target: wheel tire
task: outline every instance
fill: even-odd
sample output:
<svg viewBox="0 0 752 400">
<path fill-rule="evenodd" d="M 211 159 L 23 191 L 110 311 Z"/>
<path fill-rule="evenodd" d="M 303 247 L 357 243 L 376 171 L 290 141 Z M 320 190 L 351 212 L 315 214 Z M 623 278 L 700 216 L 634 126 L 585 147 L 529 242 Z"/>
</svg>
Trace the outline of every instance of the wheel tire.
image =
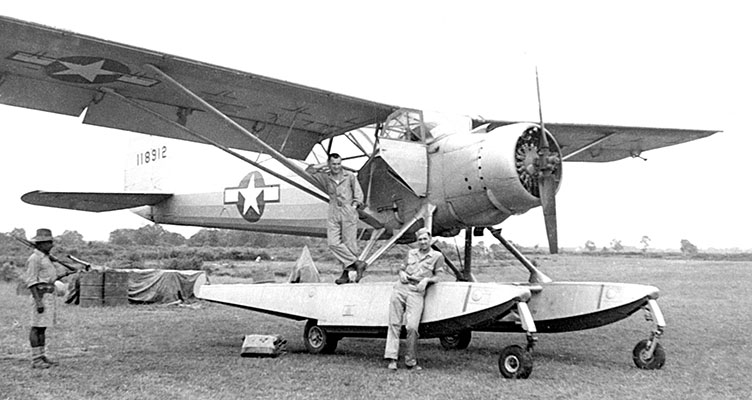
<svg viewBox="0 0 752 400">
<path fill-rule="evenodd" d="M 469 345 L 471 341 L 472 337 L 472 331 L 468 330 L 463 330 L 458 333 L 453 335 L 445 336 L 439 338 L 441 346 L 446 350 L 462 350 L 466 349 Z"/>
<path fill-rule="evenodd" d="M 659 369 L 664 365 L 666 358 L 665 350 L 663 348 L 660 343 L 657 343 L 652 355 L 652 357 L 645 357 L 649 346 L 649 340 L 645 339 L 638 343 L 633 350 L 633 360 L 636 366 L 641 369 L 653 370 L 654 369 Z"/>
<path fill-rule="evenodd" d="M 498 364 L 501 375 L 508 379 L 527 379 L 531 374 L 533 367 L 533 359 L 531 354 L 518 345 L 511 345 L 503 349 L 500 355 Z"/>
<path fill-rule="evenodd" d="M 334 352 L 337 346 L 339 339 L 339 337 L 330 334 L 322 327 L 318 326 L 316 320 L 309 320 L 306 325 L 304 331 L 304 343 L 309 353 L 314 354 L 330 354 Z"/>
</svg>

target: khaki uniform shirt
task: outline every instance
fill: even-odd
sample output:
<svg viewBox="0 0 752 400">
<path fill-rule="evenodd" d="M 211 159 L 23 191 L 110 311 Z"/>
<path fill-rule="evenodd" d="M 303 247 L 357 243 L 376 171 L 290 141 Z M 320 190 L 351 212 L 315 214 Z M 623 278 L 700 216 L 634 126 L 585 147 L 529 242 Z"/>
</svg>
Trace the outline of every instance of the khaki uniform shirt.
<svg viewBox="0 0 752 400">
<path fill-rule="evenodd" d="M 362 205 L 364 198 L 362 190 L 356 176 L 348 171 L 343 170 L 341 179 L 337 180 L 331 173 L 318 172 L 312 174 L 312 177 L 324 187 L 330 199 L 329 203 L 331 208 L 338 208 L 344 206 L 351 206 L 353 200 L 357 200 Z"/>
<path fill-rule="evenodd" d="M 25 279 L 26 286 L 30 287 L 40 283 L 54 284 L 57 276 L 57 271 L 54 265 L 48 256 L 39 250 L 34 250 L 33 254 L 27 259 L 27 269 Z"/>
<path fill-rule="evenodd" d="M 417 284 L 424 278 L 430 278 L 443 272 L 444 266 L 444 262 L 443 255 L 439 252 L 431 249 L 426 253 L 421 253 L 419 249 L 412 249 L 408 252 L 407 259 L 407 263 L 402 269 L 407 273 L 409 282 L 408 285 L 410 289 L 417 290 Z"/>
<path fill-rule="evenodd" d="M 57 320 L 56 315 L 56 295 L 54 292 L 54 286 L 57 276 L 57 271 L 49 256 L 36 249 L 27 261 L 27 269 L 25 279 L 25 284 L 29 287 L 39 284 L 44 284 L 50 286 L 54 293 L 42 293 L 42 303 L 44 306 L 44 312 L 40 313 L 37 310 L 37 303 L 30 294 L 30 325 L 33 327 L 50 327 L 56 324 Z"/>
</svg>

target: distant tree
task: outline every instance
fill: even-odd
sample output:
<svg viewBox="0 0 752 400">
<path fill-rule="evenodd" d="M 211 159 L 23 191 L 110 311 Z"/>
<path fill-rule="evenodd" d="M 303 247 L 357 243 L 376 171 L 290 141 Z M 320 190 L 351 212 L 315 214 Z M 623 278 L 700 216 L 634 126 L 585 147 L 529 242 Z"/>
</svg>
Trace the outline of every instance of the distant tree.
<svg viewBox="0 0 752 400">
<path fill-rule="evenodd" d="M 176 246 L 186 244 L 186 239 L 180 234 L 167 231 L 159 224 L 144 226 L 136 230 L 130 229 L 118 229 L 110 233 L 109 242 L 113 244 L 122 245 L 131 245 L 136 244 L 140 245 L 163 246 Z"/>
<path fill-rule="evenodd" d="M 25 230 L 21 228 L 16 228 L 6 234 L 0 235 L 0 254 L 4 255 L 13 253 L 27 248 L 22 244 L 11 237 L 27 238 L 26 235 Z"/>
<path fill-rule="evenodd" d="M 474 245 L 472 247 L 472 258 L 479 260 L 487 260 L 490 254 L 488 249 L 485 245 L 484 241 L 479 241 Z"/>
<path fill-rule="evenodd" d="M 284 247 L 284 244 L 289 241 L 285 239 L 290 236 L 284 235 L 272 235 L 260 233 L 255 233 L 252 237 L 252 239 L 249 243 L 250 246 L 258 248 L 276 247 L 277 245 L 280 247 Z"/>
<path fill-rule="evenodd" d="M 585 247 L 588 251 L 593 252 L 597 249 L 596 245 L 595 244 L 592 240 L 588 240 L 585 244 Z"/>
<path fill-rule="evenodd" d="M 647 252 L 651 240 L 648 236 L 644 235 L 641 240 L 640 242 L 643 246 L 642 250 L 643 252 Z"/>
<path fill-rule="evenodd" d="M 129 229 L 118 229 L 111 232 L 109 236 L 109 243 L 117 245 L 125 246 L 135 244 L 133 243 L 132 234 L 133 230 Z"/>
<path fill-rule="evenodd" d="M 185 237 L 178 233 L 168 231 L 164 230 L 160 238 L 160 244 L 168 245 L 173 246 L 178 246 L 186 244 L 187 241 Z"/>
<path fill-rule="evenodd" d="M 228 231 L 227 245 L 234 247 L 238 247 L 247 246 L 253 239 L 254 232 L 246 231 Z"/>
<path fill-rule="evenodd" d="M 86 244 L 84 240 L 82 235 L 76 231 L 65 230 L 61 235 L 55 237 L 55 242 L 56 240 L 58 246 L 69 247 L 67 248 L 84 246 Z"/>
<path fill-rule="evenodd" d="M 613 239 L 610 243 L 611 248 L 615 251 L 618 252 L 623 250 L 623 245 L 621 244 L 621 240 Z"/>
<path fill-rule="evenodd" d="M 212 247 L 238 247 L 261 248 L 272 248 L 276 247 L 285 248 L 301 248 L 304 246 L 311 248 L 318 246 L 326 246 L 326 239 L 284 234 L 275 234 L 238 230 L 202 229 L 187 239 L 186 244 L 193 247 L 199 247 L 203 246 Z"/>
<path fill-rule="evenodd" d="M 11 236 L 19 237 L 23 238 L 27 238 L 25 230 L 22 228 L 14 228 L 10 233 Z"/>
<path fill-rule="evenodd" d="M 163 228 L 159 225 L 153 224 L 155 225 L 146 225 L 139 228 L 135 231 L 133 235 L 133 239 L 136 244 L 143 245 L 157 245 L 159 241 L 159 238 L 163 231 Z"/>
<path fill-rule="evenodd" d="M 215 229 L 202 229 L 193 235 L 188 239 L 188 244 L 191 246 L 207 246 L 214 247 L 219 246 L 219 230 Z"/>
<path fill-rule="evenodd" d="M 681 247 L 680 249 L 683 254 L 690 255 L 694 255 L 698 253 L 698 250 L 696 246 L 689 241 L 685 239 L 682 239 L 680 243 L 681 243 Z"/>
<path fill-rule="evenodd" d="M 501 259 L 505 259 L 507 256 L 507 251 L 503 246 L 498 243 L 492 243 L 489 247 L 490 254 L 493 259 L 497 260 Z"/>
</svg>

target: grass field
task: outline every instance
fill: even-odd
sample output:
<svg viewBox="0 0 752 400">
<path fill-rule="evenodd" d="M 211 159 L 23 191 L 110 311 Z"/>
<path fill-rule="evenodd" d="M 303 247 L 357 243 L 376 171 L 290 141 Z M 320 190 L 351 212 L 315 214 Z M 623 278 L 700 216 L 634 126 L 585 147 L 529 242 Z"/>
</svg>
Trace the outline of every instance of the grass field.
<svg viewBox="0 0 752 400">
<path fill-rule="evenodd" d="M 598 258 L 563 255 L 537 258 L 544 272 L 558 280 L 627 282 L 651 284 L 661 288 L 660 304 L 669 324 L 661 342 L 668 355 L 662 370 L 646 371 L 635 368 L 630 357 L 634 344 L 647 337 L 651 327 L 640 312 L 623 321 L 593 330 L 560 334 L 541 334 L 535 350 L 533 373 L 528 380 L 504 380 L 497 369 L 498 350 L 509 344 L 524 344 L 523 334 L 475 333 L 468 350 L 445 352 L 436 339 L 422 341 L 418 352 L 424 371 L 388 371 L 382 359 L 384 339 L 342 339 L 334 355 L 309 355 L 302 342 L 303 323 L 202 302 L 192 307 L 134 305 L 110 308 L 83 308 L 65 305 L 60 311 L 62 325 L 48 330 L 48 349 L 62 364 L 51 370 L 30 370 L 28 356 L 27 298 L 16 296 L 13 284 L 0 284 L 0 399 L 99 399 L 372 398 L 411 398 L 614 399 L 618 398 L 663 399 L 749 399 L 752 395 L 752 347 L 747 329 L 752 328 L 752 262 L 662 260 L 619 257 Z M 245 334 L 278 334 L 288 340 L 288 353 L 277 358 L 240 358 L 239 351 Z M 523 279 L 519 269 L 486 267 L 476 275 L 480 281 Z M 365 279 L 391 280 L 388 270 L 383 268 Z M 263 265 L 282 275 L 290 265 Z"/>
</svg>

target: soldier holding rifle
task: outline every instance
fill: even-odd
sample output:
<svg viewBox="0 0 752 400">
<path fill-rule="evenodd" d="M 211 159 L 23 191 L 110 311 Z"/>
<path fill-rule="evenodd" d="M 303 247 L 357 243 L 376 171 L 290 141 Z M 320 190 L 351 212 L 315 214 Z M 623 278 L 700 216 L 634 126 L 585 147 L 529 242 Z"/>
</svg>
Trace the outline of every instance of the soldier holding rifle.
<svg viewBox="0 0 752 400">
<path fill-rule="evenodd" d="M 29 338 L 32 352 L 32 368 L 40 368 L 45 369 L 58 364 L 47 357 L 45 349 L 46 329 L 56 324 L 56 305 L 55 282 L 69 273 L 59 275 L 53 261 L 58 261 L 50 255 L 50 250 L 54 247 L 52 234 L 49 229 L 42 228 L 37 230 L 36 236 L 31 239 L 29 244 L 35 249 L 32 255 L 28 258 L 25 282 L 31 293 L 32 298 L 31 307 L 31 325 Z M 74 271 L 72 267 L 62 264 L 67 268 Z"/>
</svg>

